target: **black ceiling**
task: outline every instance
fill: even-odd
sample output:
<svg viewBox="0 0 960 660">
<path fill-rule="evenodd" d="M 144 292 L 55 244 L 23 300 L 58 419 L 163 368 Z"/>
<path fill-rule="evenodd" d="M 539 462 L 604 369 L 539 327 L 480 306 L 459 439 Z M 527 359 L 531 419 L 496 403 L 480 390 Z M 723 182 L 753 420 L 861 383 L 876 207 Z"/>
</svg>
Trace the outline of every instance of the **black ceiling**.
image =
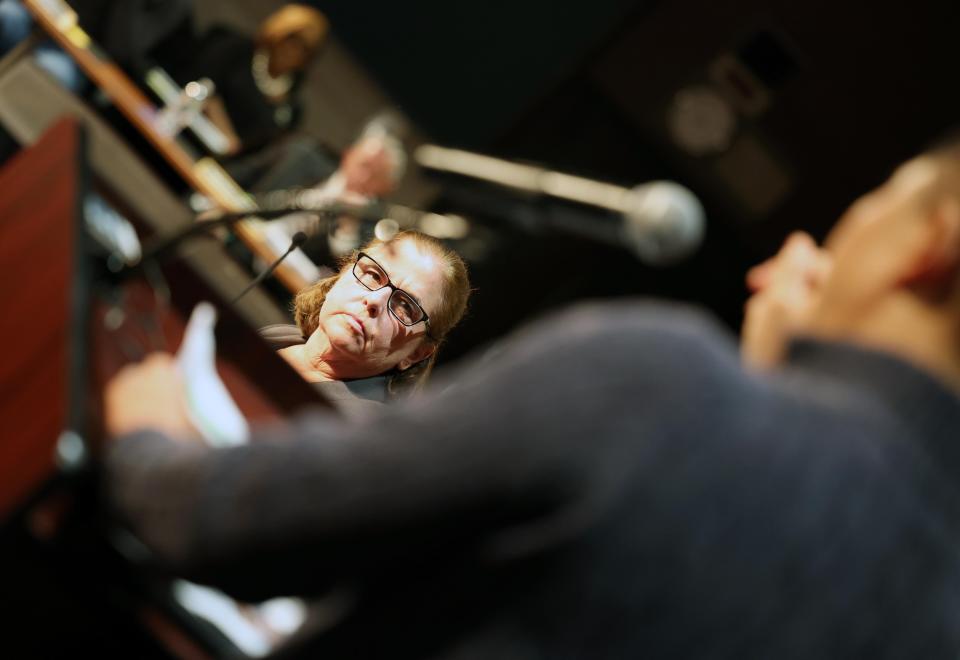
<svg viewBox="0 0 960 660">
<path fill-rule="evenodd" d="M 594 0 L 589 2 L 409 0 L 375 7 L 361 3 L 316 3 L 329 15 L 337 33 L 425 134 L 441 143 L 471 148 L 628 185 L 659 178 L 675 179 L 696 190 L 707 208 L 709 222 L 706 246 L 689 262 L 666 270 L 647 269 L 623 250 L 519 228 L 503 217 L 485 217 L 490 244 L 485 258 L 473 264 L 478 290 L 470 323 L 454 338 L 451 354 L 458 354 L 555 305 L 580 297 L 646 294 L 703 302 L 733 328 L 738 324 L 745 295 L 741 277 L 748 266 L 773 251 L 791 229 L 804 228 L 821 237 L 853 197 L 879 182 L 889 171 L 957 121 L 960 96 L 955 79 L 960 3 L 920 0 L 910 3 L 732 0 L 726 2 Z M 737 115 L 729 148 L 693 157 L 677 147 L 668 129 L 668 111 L 682 88 L 714 89 L 732 103 Z"/>
</svg>

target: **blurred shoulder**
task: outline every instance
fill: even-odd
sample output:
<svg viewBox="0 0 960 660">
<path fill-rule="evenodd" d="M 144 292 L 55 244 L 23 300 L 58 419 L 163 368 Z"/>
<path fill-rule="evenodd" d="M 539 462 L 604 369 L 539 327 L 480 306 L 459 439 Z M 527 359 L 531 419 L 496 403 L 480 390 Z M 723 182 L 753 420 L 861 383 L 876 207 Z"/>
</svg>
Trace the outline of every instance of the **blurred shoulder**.
<svg viewBox="0 0 960 660">
<path fill-rule="evenodd" d="M 541 386 L 551 382 L 555 388 L 562 382 L 578 383 L 577 387 L 658 391 L 663 397 L 690 388 L 702 391 L 707 387 L 749 380 L 740 365 L 737 345 L 732 334 L 708 313 L 691 306 L 640 299 L 622 299 L 614 301 L 585 302 L 547 315 L 524 326 L 492 347 L 479 359 L 471 362 L 467 373 L 481 372 L 482 378 Z"/>
<path fill-rule="evenodd" d="M 736 361 L 737 345 L 731 333 L 706 311 L 689 305 L 642 299 L 585 302 L 541 318 L 516 333 L 515 340 L 518 344 L 539 347 L 539 350 L 563 350 L 574 346 L 590 347 L 590 355 L 618 354 L 624 357 L 650 353 L 677 357 L 689 352 L 731 357 Z"/>
</svg>

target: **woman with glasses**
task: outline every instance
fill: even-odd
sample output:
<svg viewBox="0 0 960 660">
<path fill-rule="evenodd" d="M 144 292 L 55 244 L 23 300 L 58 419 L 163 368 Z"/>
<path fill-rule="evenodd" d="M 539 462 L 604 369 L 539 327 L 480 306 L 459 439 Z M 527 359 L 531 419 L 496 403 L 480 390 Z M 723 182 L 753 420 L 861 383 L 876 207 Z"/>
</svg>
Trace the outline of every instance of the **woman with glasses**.
<svg viewBox="0 0 960 660">
<path fill-rule="evenodd" d="M 285 360 L 347 414 L 370 408 L 370 401 L 386 401 L 390 396 L 422 385 L 431 370 L 441 341 L 463 316 L 470 292 L 466 268 L 460 256 L 435 239 L 413 231 L 400 233 L 389 242 L 375 241 L 344 261 L 339 273 L 302 290 L 295 299 L 296 326 L 269 326 L 261 332 Z"/>
</svg>

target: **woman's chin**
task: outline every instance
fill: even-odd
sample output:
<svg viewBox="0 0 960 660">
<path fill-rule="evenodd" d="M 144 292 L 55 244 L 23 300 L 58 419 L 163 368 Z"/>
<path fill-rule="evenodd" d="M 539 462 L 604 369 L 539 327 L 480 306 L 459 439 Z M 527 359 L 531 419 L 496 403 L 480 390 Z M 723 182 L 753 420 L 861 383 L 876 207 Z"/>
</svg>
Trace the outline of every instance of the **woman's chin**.
<svg viewBox="0 0 960 660">
<path fill-rule="evenodd" d="M 349 332 L 344 333 L 337 333 L 332 336 L 328 335 L 329 345 L 333 352 L 340 355 L 358 356 L 362 355 L 364 346 L 363 338 L 355 333 Z"/>
</svg>

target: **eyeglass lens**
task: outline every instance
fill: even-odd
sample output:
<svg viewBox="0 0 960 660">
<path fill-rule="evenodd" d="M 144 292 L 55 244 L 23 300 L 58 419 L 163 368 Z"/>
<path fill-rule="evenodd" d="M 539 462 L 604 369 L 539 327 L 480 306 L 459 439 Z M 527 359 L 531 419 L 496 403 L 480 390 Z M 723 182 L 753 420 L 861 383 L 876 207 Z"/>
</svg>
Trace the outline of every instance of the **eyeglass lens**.
<svg viewBox="0 0 960 660">
<path fill-rule="evenodd" d="M 419 304 L 406 291 L 393 287 L 392 292 L 388 302 L 388 306 L 392 313 L 405 325 L 413 325 L 423 320 L 425 314 Z M 378 290 L 391 285 L 385 272 L 369 257 L 361 256 L 354 267 L 354 275 L 365 287 L 372 291 Z"/>
</svg>

